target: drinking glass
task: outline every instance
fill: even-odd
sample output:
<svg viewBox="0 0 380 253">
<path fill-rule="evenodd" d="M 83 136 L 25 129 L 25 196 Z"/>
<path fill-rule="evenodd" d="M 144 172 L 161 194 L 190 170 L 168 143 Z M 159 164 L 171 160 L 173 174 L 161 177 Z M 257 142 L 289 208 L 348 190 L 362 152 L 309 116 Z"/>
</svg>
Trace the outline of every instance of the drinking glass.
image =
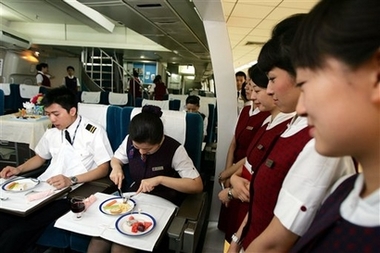
<svg viewBox="0 0 380 253">
<path fill-rule="evenodd" d="M 85 197 L 81 196 L 75 196 L 70 199 L 70 206 L 71 210 L 75 215 L 75 219 L 78 220 L 82 218 L 82 214 L 85 209 L 85 202 L 84 204 Z"/>
</svg>

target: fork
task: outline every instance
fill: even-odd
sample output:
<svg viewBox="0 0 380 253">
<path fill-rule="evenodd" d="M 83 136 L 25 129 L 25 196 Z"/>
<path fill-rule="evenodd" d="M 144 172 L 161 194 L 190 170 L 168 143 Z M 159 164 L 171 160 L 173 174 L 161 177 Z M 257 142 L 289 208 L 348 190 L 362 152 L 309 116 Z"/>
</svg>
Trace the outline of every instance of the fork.
<svg viewBox="0 0 380 253">
<path fill-rule="evenodd" d="M 118 192 L 121 198 L 122 198 L 123 204 L 126 204 L 127 203 L 127 199 L 123 194 L 121 190 L 122 189 L 118 189 Z"/>
</svg>

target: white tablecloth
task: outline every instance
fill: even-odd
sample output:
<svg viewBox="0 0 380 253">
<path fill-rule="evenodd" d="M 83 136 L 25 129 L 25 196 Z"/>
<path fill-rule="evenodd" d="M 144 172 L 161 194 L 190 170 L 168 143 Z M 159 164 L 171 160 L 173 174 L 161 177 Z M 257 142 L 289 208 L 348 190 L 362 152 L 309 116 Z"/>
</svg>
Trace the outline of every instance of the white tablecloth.
<svg viewBox="0 0 380 253">
<path fill-rule="evenodd" d="M 55 227 L 90 236 L 99 236 L 103 238 L 123 245 L 142 250 L 148 251 L 152 251 L 156 243 L 168 222 L 174 214 L 177 207 L 170 202 L 162 198 L 152 195 L 141 193 L 132 198 L 136 203 L 135 211 L 141 209 L 142 212 L 149 214 L 156 220 L 156 227 L 150 232 L 144 235 L 136 236 L 129 236 L 121 234 L 115 227 L 115 223 L 120 216 L 107 215 L 101 212 L 99 208 L 100 204 L 105 200 L 115 196 L 101 193 L 96 193 L 95 195 L 97 199 L 95 203 L 91 205 L 87 211 L 83 215 L 81 220 L 74 220 L 74 213 L 70 212 L 58 219 L 55 224 Z"/>
<path fill-rule="evenodd" d="M 20 143 L 24 143 L 29 144 L 30 149 L 34 150 L 47 128 L 51 126 L 50 120 L 46 117 L 42 117 L 38 120 L 34 119 L 18 119 L 12 114 L 0 116 L 0 140 L 2 140 Z"/>
</svg>

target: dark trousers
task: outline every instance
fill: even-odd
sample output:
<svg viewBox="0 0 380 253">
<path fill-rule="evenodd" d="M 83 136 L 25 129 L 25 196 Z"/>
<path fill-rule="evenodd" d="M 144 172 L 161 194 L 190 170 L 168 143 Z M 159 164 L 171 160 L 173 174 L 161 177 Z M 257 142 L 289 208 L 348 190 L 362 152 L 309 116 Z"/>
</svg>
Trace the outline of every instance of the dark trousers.
<svg viewBox="0 0 380 253">
<path fill-rule="evenodd" d="M 21 217 L 4 213 L 0 213 L 0 253 L 6 253 L 25 252 L 29 248 L 37 241 L 47 226 L 70 210 L 69 202 L 65 199 L 59 199 L 47 205 L 26 217 Z"/>
</svg>

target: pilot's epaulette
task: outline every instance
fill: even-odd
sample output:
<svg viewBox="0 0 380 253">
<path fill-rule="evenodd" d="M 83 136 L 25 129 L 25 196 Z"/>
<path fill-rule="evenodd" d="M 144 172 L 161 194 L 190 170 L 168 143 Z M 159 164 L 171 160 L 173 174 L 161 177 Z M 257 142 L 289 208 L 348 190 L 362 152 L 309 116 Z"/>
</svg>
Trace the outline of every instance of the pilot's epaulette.
<svg viewBox="0 0 380 253">
<path fill-rule="evenodd" d="M 85 128 L 87 130 L 91 132 L 92 133 L 94 133 L 95 132 L 97 128 L 94 126 L 90 124 L 87 124 Z"/>
</svg>

